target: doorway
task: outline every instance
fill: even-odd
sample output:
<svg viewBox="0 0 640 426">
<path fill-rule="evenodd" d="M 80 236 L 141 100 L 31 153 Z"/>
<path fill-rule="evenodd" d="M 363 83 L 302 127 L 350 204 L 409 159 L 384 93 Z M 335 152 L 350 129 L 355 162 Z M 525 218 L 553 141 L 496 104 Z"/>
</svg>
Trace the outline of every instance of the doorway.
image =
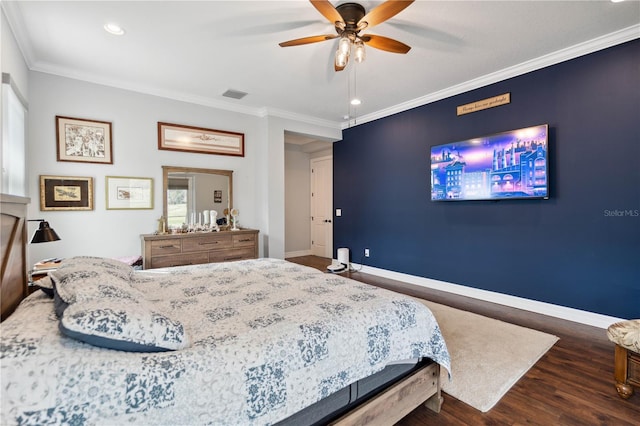
<svg viewBox="0 0 640 426">
<path fill-rule="evenodd" d="M 317 185 L 312 183 L 312 162 L 316 162 L 321 159 L 330 160 L 326 162 L 333 168 L 332 149 L 332 141 L 322 140 L 316 137 L 285 131 L 285 258 L 307 256 L 312 254 L 312 241 L 316 242 L 316 238 L 312 239 L 311 218 L 317 216 L 312 211 L 311 193 L 317 196 L 311 187 Z M 325 226 L 321 236 L 325 241 L 319 241 L 324 248 L 321 256 L 328 252 L 327 257 L 332 257 L 333 236 L 332 230 Z M 328 201 L 322 220 L 332 220 L 332 187 L 329 183 L 329 193 L 322 190 L 320 196 Z M 321 167 L 319 174 L 332 179 L 332 173 Z"/>
<path fill-rule="evenodd" d="M 333 207 L 333 162 L 332 157 L 312 158 L 310 162 L 311 192 L 311 220 L 310 224 L 311 228 L 311 255 L 331 258 L 333 254 L 333 217 L 332 213 Z"/>
</svg>

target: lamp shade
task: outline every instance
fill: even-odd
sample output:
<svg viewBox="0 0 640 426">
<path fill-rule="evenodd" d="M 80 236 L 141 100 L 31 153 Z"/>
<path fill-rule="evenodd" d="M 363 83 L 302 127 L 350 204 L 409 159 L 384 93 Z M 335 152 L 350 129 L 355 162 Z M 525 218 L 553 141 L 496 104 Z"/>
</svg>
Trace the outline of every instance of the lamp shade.
<svg viewBox="0 0 640 426">
<path fill-rule="evenodd" d="M 31 243 L 39 243 L 55 241 L 60 240 L 60 238 L 54 230 L 50 227 L 48 222 L 41 219 L 35 220 L 40 222 L 39 227 L 35 232 L 31 240 Z"/>
</svg>

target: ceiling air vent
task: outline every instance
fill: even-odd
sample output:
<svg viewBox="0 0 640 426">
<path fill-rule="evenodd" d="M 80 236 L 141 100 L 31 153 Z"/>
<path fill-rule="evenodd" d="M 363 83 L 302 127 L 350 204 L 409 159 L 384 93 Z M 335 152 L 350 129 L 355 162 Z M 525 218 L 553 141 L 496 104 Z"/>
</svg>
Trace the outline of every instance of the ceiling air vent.
<svg viewBox="0 0 640 426">
<path fill-rule="evenodd" d="M 225 97 L 236 99 L 242 99 L 245 95 L 246 97 L 247 93 L 240 91 L 230 89 L 223 93 L 224 98 Z"/>
</svg>

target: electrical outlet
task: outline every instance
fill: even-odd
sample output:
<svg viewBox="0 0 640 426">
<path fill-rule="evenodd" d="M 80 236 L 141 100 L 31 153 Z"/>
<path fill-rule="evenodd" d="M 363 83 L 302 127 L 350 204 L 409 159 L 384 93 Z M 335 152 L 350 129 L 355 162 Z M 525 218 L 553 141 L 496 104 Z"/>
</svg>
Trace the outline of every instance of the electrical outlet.
<svg viewBox="0 0 640 426">
<path fill-rule="evenodd" d="M 367 248 L 365 248 L 364 251 L 364 255 L 365 257 L 369 257 L 370 255 L 370 250 Z"/>
</svg>

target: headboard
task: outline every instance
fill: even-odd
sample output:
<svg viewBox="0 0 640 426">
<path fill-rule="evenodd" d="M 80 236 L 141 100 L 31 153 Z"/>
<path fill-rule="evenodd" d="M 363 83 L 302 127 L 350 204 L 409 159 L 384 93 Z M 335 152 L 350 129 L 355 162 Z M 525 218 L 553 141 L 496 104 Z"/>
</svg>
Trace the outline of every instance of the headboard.
<svg viewBox="0 0 640 426">
<path fill-rule="evenodd" d="M 26 253 L 27 231 L 26 211 L 30 198 L 4 194 L 0 194 L 0 228 L 1 252 L 0 289 L 0 320 L 4 320 L 14 311 L 17 306 L 27 295 L 27 268 Z"/>
</svg>

